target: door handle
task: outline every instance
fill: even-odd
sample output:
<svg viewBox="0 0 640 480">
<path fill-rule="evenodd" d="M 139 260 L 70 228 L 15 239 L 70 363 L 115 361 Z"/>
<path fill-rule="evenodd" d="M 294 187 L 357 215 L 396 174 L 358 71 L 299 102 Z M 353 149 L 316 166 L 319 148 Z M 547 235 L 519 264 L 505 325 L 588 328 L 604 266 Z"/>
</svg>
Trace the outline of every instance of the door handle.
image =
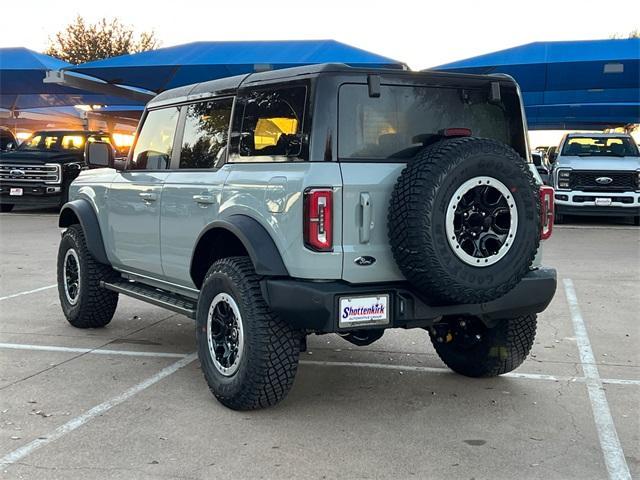
<svg viewBox="0 0 640 480">
<path fill-rule="evenodd" d="M 141 192 L 140 191 L 139 196 L 144 202 L 149 202 L 156 201 L 157 199 L 157 194 L 152 192 Z"/>
<path fill-rule="evenodd" d="M 368 243 L 370 239 L 372 227 L 372 211 L 370 194 L 363 191 L 360 195 L 360 204 L 362 215 L 361 225 L 359 229 L 360 231 L 360 243 Z"/>
<path fill-rule="evenodd" d="M 192 197 L 195 202 L 199 204 L 206 205 L 215 203 L 215 200 L 213 196 L 209 195 L 193 195 L 193 197 Z"/>
</svg>

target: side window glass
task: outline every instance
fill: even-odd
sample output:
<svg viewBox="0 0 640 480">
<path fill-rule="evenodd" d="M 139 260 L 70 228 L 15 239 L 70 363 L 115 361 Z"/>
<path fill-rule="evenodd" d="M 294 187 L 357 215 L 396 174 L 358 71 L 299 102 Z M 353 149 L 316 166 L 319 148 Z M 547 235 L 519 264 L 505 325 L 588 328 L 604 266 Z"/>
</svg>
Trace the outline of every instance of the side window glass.
<svg viewBox="0 0 640 480">
<path fill-rule="evenodd" d="M 155 170 L 168 168 L 170 163 L 176 127 L 179 115 L 179 108 L 174 107 L 149 111 L 147 115 L 135 145 L 132 157 L 128 167 L 131 170 Z"/>
<path fill-rule="evenodd" d="M 58 142 L 58 137 L 56 136 L 46 136 L 44 140 L 44 149 L 49 150 L 55 150 Z"/>
<path fill-rule="evenodd" d="M 61 146 L 63 150 L 80 150 L 84 147 L 85 137 L 81 135 L 66 135 L 62 137 Z"/>
<path fill-rule="evenodd" d="M 261 158 L 255 160 L 260 161 L 286 161 L 288 157 L 300 156 L 302 144 L 302 133 L 306 92 L 306 88 L 302 86 L 272 90 L 268 90 L 252 92 L 245 101 L 245 108 L 242 122 L 240 144 L 240 157 L 272 157 L 271 159 Z M 236 161 L 252 161 L 249 159 L 240 159 Z"/>
<path fill-rule="evenodd" d="M 181 146 L 179 169 L 208 169 L 217 167 L 225 161 L 230 117 L 233 103 L 232 99 L 224 99 L 188 105 L 186 114 L 184 133 Z"/>
</svg>

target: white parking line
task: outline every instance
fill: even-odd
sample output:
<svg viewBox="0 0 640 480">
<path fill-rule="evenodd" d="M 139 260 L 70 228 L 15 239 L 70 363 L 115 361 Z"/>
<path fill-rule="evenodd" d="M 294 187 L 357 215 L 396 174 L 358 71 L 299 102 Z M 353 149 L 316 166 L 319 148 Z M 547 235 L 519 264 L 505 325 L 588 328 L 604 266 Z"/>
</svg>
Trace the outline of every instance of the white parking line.
<svg viewBox="0 0 640 480">
<path fill-rule="evenodd" d="M 69 353 L 86 353 L 108 355 L 139 356 L 146 357 L 177 358 L 182 358 L 186 356 L 185 354 L 174 353 L 156 352 L 131 351 L 121 350 L 101 349 L 79 348 L 67 347 L 49 346 L 22 344 L 4 343 L 0 343 L 0 349 L 28 350 L 37 351 L 62 352 Z"/>
<path fill-rule="evenodd" d="M 45 345 L 17 344 L 10 343 L 0 343 L 0 349 L 23 350 L 77 353 L 109 355 L 135 356 L 146 357 L 169 358 L 184 358 L 186 354 L 163 352 L 153 352 L 139 351 L 64 347 Z M 453 374 L 448 368 L 418 366 L 413 366 L 364 362 L 321 361 L 311 360 L 301 360 L 300 364 L 331 367 L 348 367 L 381 369 L 401 371 L 412 371 L 439 374 Z M 574 382 L 586 382 L 585 377 L 575 377 L 528 373 L 512 372 L 501 376 L 510 378 L 536 380 Z M 606 384 L 640 386 L 640 380 L 602 378 L 601 383 Z"/>
<path fill-rule="evenodd" d="M 1 301 L 21 296 L 30 294 L 35 293 L 57 287 L 57 284 L 53 284 L 48 286 L 42 287 L 32 290 L 20 292 L 6 296 L 2 297 L 0 297 L 0 301 Z"/>
<path fill-rule="evenodd" d="M 94 407 L 77 417 L 71 420 L 59 427 L 49 434 L 41 437 L 9 453 L 0 459 L 0 465 L 5 467 L 17 462 L 37 449 L 57 440 L 85 424 L 94 418 L 101 415 L 130 398 L 184 367 L 196 359 L 197 353 L 192 353 L 181 359 L 152 376 L 132 387 L 121 394 Z"/>
<path fill-rule="evenodd" d="M 411 366 L 373 363 L 359 362 L 322 361 L 321 361 L 301 360 L 300 363 L 304 364 L 320 366 L 339 366 L 346 367 L 367 368 L 384 369 L 402 371 L 409 371 L 424 372 L 438 374 L 449 374 L 453 375 L 452 371 L 446 368 L 418 366 Z M 551 375 L 522 373 L 509 373 L 501 376 L 505 377 L 537 380 L 558 381 L 580 381 L 584 379 L 573 377 L 560 377 Z"/>
<path fill-rule="evenodd" d="M 569 306 L 580 357 L 599 439 L 610 480 L 631 480 L 630 472 L 617 433 L 600 377 L 586 327 L 579 307 L 572 279 L 564 279 L 564 289 Z"/>
</svg>

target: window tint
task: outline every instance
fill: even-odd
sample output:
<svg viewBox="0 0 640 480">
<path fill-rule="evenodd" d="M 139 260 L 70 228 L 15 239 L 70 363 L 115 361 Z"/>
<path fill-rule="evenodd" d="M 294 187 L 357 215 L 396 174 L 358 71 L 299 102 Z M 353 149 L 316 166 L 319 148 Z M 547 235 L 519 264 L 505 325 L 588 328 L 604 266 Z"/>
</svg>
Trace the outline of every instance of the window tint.
<svg viewBox="0 0 640 480">
<path fill-rule="evenodd" d="M 226 150 L 230 117 L 233 103 L 232 98 L 188 105 L 186 114 L 185 125 L 180 155 L 180 169 L 214 168 L 224 161 Z"/>
<path fill-rule="evenodd" d="M 433 135 L 448 127 L 469 128 L 474 136 L 492 138 L 509 144 L 511 134 L 507 109 L 503 106 L 489 103 L 487 92 L 478 90 L 464 90 L 449 88 L 401 86 L 381 86 L 381 97 L 369 97 L 367 85 L 342 85 L 339 92 L 339 158 L 379 159 L 411 157 Z M 503 97 L 507 97 L 507 92 L 503 92 Z"/>
<path fill-rule="evenodd" d="M 132 170 L 148 170 L 167 169 L 170 163 L 177 121 L 179 116 L 179 109 L 175 107 L 149 111 L 147 115 L 134 148 L 133 154 L 128 168 Z"/>
<path fill-rule="evenodd" d="M 301 86 L 288 88 L 252 92 L 246 100 L 241 131 L 240 155 L 244 157 L 290 157 L 300 155 L 301 151 L 302 128 L 306 95 L 306 88 Z M 271 158 L 272 161 L 286 161 L 286 158 Z M 264 161 L 268 159 L 261 158 L 256 161 Z"/>
</svg>

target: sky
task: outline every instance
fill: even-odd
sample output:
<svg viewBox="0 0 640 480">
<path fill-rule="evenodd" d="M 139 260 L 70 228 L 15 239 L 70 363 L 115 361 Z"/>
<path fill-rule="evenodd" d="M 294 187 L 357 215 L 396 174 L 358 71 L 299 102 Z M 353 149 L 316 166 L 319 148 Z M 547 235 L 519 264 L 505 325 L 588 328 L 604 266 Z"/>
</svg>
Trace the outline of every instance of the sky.
<svg viewBox="0 0 640 480">
<path fill-rule="evenodd" d="M 50 37 L 70 23 L 78 14 L 93 22 L 103 17 L 117 17 L 137 31 L 154 30 L 165 47 L 194 41 L 213 40 L 334 39 L 407 63 L 413 69 L 421 69 L 535 41 L 596 39 L 608 38 L 615 33 L 625 35 L 640 25 L 640 1 L 623 0 L 609 3 L 601 1 L 546 0 L 522 1 L 460 0 L 431 2 L 423 0 L 314 1 L 266 0 L 219 1 L 182 0 L 178 2 L 119 0 L 96 2 L 72 0 L 32 0 L 24 4 L 16 1 L 3 2 L 0 47 L 22 46 L 39 51 L 45 50 Z"/>
<path fill-rule="evenodd" d="M 165 47 L 196 41 L 322 39 L 333 39 L 407 63 L 413 69 L 422 69 L 535 41 L 601 39 L 616 34 L 625 36 L 631 31 L 640 27 L 640 1 L 621 0 L 614 2 L 583 0 L 510 0 L 455 0 L 430 2 L 425 0 L 312 1 L 270 0 L 217 1 L 183 0 L 176 2 L 113 0 L 98 2 L 71 0 L 32 0 L 25 4 L 15 1 L 3 2 L 0 47 L 22 46 L 38 51 L 46 48 L 51 37 L 80 15 L 92 23 L 104 17 L 116 17 L 139 32 L 153 30 Z M 561 134 L 547 132 L 533 134 L 537 143 L 555 143 Z"/>
</svg>

